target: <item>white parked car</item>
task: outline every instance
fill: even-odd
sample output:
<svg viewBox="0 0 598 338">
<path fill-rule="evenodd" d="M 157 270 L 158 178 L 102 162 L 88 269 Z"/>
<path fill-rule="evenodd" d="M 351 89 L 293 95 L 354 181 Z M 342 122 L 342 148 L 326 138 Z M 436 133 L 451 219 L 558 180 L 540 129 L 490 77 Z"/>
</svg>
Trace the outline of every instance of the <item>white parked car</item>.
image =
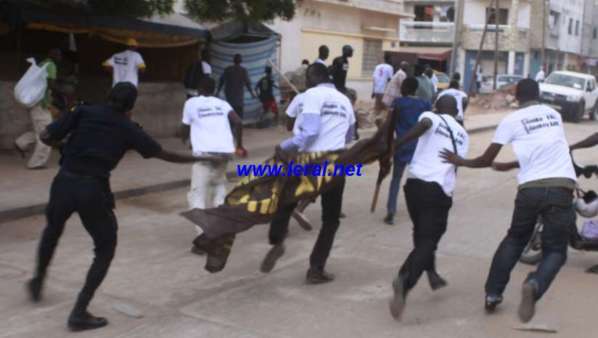
<svg viewBox="0 0 598 338">
<path fill-rule="evenodd" d="M 559 110 L 564 120 L 579 122 L 583 117 L 588 112 L 590 119 L 595 120 L 598 118 L 598 107 L 597 103 L 598 95 L 598 89 L 596 83 L 596 78 L 592 75 L 567 71 L 555 71 L 548 76 L 543 83 L 540 84 L 540 95 L 541 101 L 550 104 Z"/>
</svg>

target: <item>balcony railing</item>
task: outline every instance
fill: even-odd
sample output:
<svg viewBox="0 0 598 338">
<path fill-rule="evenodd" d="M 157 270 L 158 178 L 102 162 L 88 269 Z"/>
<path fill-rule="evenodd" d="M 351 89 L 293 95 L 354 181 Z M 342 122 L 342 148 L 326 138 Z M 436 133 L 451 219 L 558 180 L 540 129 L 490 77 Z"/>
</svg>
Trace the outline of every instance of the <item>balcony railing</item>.
<svg viewBox="0 0 598 338">
<path fill-rule="evenodd" d="M 421 43 L 444 44 L 449 44 L 453 42 L 454 36 L 454 23 L 450 22 L 436 22 L 414 21 L 405 21 L 401 20 L 400 25 L 399 38 L 401 42 Z"/>
</svg>

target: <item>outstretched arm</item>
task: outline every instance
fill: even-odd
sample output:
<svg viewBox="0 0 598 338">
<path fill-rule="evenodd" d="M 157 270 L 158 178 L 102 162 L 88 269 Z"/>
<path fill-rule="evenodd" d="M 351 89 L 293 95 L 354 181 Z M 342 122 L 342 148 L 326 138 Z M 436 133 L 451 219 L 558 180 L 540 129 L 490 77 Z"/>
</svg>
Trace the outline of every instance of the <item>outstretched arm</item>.
<svg viewBox="0 0 598 338">
<path fill-rule="evenodd" d="M 192 163 L 200 161 L 213 162 L 218 162 L 223 160 L 224 158 L 217 157 L 211 156 L 198 156 L 198 157 L 186 154 L 179 153 L 162 149 L 159 153 L 157 153 L 154 157 L 162 160 L 167 162 L 176 163 Z"/>
<path fill-rule="evenodd" d="M 481 156 L 473 159 L 465 159 L 459 156 L 451 151 L 447 149 L 442 150 L 439 156 L 444 159 L 444 162 L 453 164 L 457 166 L 462 166 L 472 168 L 483 168 L 490 167 L 494 161 L 501 149 L 503 145 L 496 143 L 492 143 Z"/>
<path fill-rule="evenodd" d="M 394 149 L 398 149 L 403 145 L 409 142 L 418 138 L 422 135 L 429 129 L 432 127 L 433 123 L 429 118 L 424 118 L 421 120 L 403 136 L 394 142 Z"/>
<path fill-rule="evenodd" d="M 598 145 L 598 133 L 595 133 L 585 139 L 570 146 L 570 150 L 572 151 L 577 149 L 581 149 L 588 148 Z"/>
<path fill-rule="evenodd" d="M 233 130 L 234 139 L 235 139 L 237 148 L 242 148 L 241 140 L 242 120 L 236 112 L 231 110 L 228 115 L 229 121 L 230 124 Z"/>
<path fill-rule="evenodd" d="M 519 162 L 517 161 L 514 161 L 510 162 L 493 162 L 492 164 L 492 168 L 496 171 L 508 171 L 510 170 L 519 168 Z"/>
</svg>

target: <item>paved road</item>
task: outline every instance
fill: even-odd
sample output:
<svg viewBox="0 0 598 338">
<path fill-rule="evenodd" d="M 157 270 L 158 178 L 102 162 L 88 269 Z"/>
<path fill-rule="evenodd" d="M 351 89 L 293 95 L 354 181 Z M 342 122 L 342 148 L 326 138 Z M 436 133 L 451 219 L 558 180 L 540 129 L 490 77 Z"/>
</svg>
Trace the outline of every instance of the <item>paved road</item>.
<svg viewBox="0 0 598 338">
<path fill-rule="evenodd" d="M 544 337 L 546 334 L 515 331 L 519 325 L 516 316 L 520 285 L 530 268 L 520 265 L 515 269 L 502 311 L 493 316 L 483 314 L 483 285 L 491 257 L 509 222 L 516 186 L 515 173 L 496 173 L 489 170 L 460 170 L 455 202 L 451 214 L 448 232 L 439 249 L 438 268 L 451 285 L 435 294 L 429 290 L 424 279 L 410 295 L 403 323 L 394 322 L 388 312 L 387 302 L 391 293 L 390 282 L 410 248 L 411 225 L 406 215 L 402 195 L 397 226 L 390 227 L 381 222 L 384 212 L 381 207 L 374 215 L 368 211 L 377 169 L 373 166 L 365 169 L 365 177 L 350 179 L 346 191 L 344 209 L 348 216 L 341 226 L 328 268 L 338 276 L 334 283 L 318 286 L 304 285 L 303 280 L 315 235 L 292 225 L 286 254 L 272 273 L 266 276 L 258 272 L 260 260 L 267 250 L 266 227 L 258 226 L 240 236 L 226 270 L 213 276 L 203 270 L 203 259 L 187 253 L 194 233 L 191 226 L 176 214 L 186 208 L 185 190 L 177 190 L 120 201 L 117 212 L 120 221 L 119 248 L 109 275 L 91 306 L 93 312 L 108 317 L 112 324 L 105 329 L 76 335 L 83 337 L 403 337 L 479 338 L 484 337 Z M 45 292 L 46 299 L 37 307 L 28 303 L 23 290 L 23 284 L 31 270 L 42 218 L 32 217 L 0 225 L 0 337 L 66 337 L 65 321 L 92 257 L 91 242 L 76 216 L 70 221 L 55 258 Z M 584 269 L 598 262 L 598 253 L 582 253 L 571 251 L 568 263 L 540 306 L 534 325 L 548 325 L 559 330 L 553 337 L 581 338 L 595 337 L 598 276 L 585 274 Z M 576 141 L 596 130 L 597 123 L 567 125 L 569 141 Z M 493 133 L 481 133 L 472 138 L 472 154 L 479 154 L 491 139 Z M 142 313 L 144 318 L 132 318 L 114 310 L 116 304 L 125 304 Z M 598 164 L 597 150 L 579 152 L 577 162 Z M 307 214 L 313 221 L 319 218 L 319 205 L 307 208 Z M 598 189 L 597 180 L 582 180 L 583 187 Z M 501 157 L 508 160 L 513 155 L 508 149 Z"/>
</svg>

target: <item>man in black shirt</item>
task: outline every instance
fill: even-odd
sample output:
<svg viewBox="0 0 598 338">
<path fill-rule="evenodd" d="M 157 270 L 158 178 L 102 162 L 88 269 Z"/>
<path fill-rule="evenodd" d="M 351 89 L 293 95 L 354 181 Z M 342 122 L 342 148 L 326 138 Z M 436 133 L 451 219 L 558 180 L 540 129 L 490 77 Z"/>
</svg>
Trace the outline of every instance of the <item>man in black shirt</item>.
<svg viewBox="0 0 598 338">
<path fill-rule="evenodd" d="M 73 213 L 77 212 L 85 228 L 93 239 L 95 256 L 87 276 L 86 281 L 68 320 L 70 330 L 77 331 L 99 328 L 108 324 L 106 318 L 96 317 L 87 312 L 87 308 L 94 294 L 106 275 L 115 251 L 117 239 L 117 222 L 113 212 L 114 202 L 109 183 L 110 172 L 114 169 L 127 151 L 131 149 L 135 150 L 145 158 L 155 157 L 166 161 L 180 163 L 194 162 L 202 159 L 166 151 L 136 124 L 130 120 L 130 114 L 137 96 L 137 89 L 129 82 L 117 84 L 110 93 L 107 105 L 82 105 L 74 108 L 55 122 L 49 125 L 39 138 L 46 144 L 55 146 L 68 136 L 67 140 L 62 150 L 61 169 L 54 179 L 50 192 L 50 199 L 46 211 L 47 225 L 43 232 L 38 251 L 36 272 L 26 286 L 33 302 L 41 301 L 41 290 L 49 265 L 66 222 Z"/>
<path fill-rule="evenodd" d="M 349 65 L 348 59 L 353 56 L 353 48 L 349 45 L 345 45 L 342 49 L 342 55 L 334 59 L 332 65 L 329 70 L 334 84 L 337 90 L 338 90 L 344 94 L 346 94 L 347 89 L 346 86 L 346 82 Z"/>
<path fill-rule="evenodd" d="M 276 120 L 278 120 L 278 106 L 277 106 L 273 91 L 276 86 L 272 77 L 272 68 L 269 66 L 265 66 L 265 75 L 260 79 L 256 85 L 255 90 L 260 101 L 262 103 L 264 115 L 271 111 L 274 115 Z"/>
</svg>

